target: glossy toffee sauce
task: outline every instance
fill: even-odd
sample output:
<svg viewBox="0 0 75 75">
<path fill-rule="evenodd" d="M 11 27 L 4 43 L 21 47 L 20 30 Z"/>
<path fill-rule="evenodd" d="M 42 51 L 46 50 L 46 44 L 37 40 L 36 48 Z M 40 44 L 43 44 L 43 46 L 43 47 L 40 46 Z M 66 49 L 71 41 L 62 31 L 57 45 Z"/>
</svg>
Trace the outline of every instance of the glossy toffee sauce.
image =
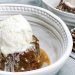
<svg viewBox="0 0 75 75">
<path fill-rule="evenodd" d="M 11 71 L 19 72 L 28 71 L 38 69 L 46 66 L 50 64 L 51 64 L 51 62 L 46 52 L 42 49 L 40 49 L 40 53 L 37 57 L 33 51 L 30 51 L 26 53 L 23 52 L 22 54 L 20 53 L 21 54 L 17 53 L 13 54 L 15 59 L 13 59 L 12 55 L 8 55 L 6 59 L 3 55 L 4 54 L 0 54 L 0 70 L 2 70 L 13 72 Z M 12 69 L 8 67 L 11 67 L 9 66 L 14 67 Z M 6 61 L 10 60 L 9 61 L 9 62 Z M 4 69 L 6 68 L 6 70 Z M 11 65 L 11 63 L 12 63 L 12 64 Z M 13 64 L 14 64 L 14 65 L 13 66 Z M 7 69 L 6 67 L 7 66 Z"/>
</svg>

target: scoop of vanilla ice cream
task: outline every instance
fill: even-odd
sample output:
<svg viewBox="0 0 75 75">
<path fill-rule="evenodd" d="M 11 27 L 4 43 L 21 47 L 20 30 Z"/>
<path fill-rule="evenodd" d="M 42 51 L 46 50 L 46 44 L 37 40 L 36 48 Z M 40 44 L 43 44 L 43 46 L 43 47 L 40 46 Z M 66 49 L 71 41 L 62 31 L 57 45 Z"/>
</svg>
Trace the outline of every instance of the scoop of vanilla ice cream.
<svg viewBox="0 0 75 75">
<path fill-rule="evenodd" d="M 31 46 L 30 42 L 32 41 L 32 35 L 33 35 L 31 27 L 27 20 L 21 15 L 15 15 L 13 16 L 12 16 L 9 18 L 5 20 L 0 22 L 0 48 L 2 53 L 6 56 L 9 54 L 11 54 L 17 52 L 23 52 L 24 51 Z"/>
</svg>

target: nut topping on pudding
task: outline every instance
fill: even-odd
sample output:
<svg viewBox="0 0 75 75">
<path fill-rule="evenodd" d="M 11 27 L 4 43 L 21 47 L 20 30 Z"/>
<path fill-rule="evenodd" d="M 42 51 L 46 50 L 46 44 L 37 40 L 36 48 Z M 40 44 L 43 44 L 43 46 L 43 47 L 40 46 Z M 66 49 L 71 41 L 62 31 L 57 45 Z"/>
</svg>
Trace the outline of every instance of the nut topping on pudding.
<svg viewBox="0 0 75 75">
<path fill-rule="evenodd" d="M 38 69 L 42 67 L 46 66 L 50 64 L 50 61 L 47 54 L 43 51 L 45 50 L 40 49 L 39 42 L 38 38 L 33 34 L 32 29 L 30 25 L 26 19 L 21 15 L 16 15 L 12 16 L 9 18 L 5 20 L 0 22 L 0 70 L 2 70 L 12 72 L 20 72 L 33 70 Z"/>
<path fill-rule="evenodd" d="M 68 12 L 73 13 L 75 14 L 75 0 L 61 0 L 60 4 L 57 6 L 57 9 Z"/>
</svg>

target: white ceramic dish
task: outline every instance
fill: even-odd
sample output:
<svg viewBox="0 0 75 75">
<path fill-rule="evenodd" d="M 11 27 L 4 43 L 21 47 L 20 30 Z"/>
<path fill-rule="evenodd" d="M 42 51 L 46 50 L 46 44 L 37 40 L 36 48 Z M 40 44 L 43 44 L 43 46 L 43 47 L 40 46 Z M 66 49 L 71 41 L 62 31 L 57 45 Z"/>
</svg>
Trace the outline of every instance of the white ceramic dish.
<svg viewBox="0 0 75 75">
<path fill-rule="evenodd" d="M 75 26 L 75 14 L 62 11 L 58 9 L 55 8 L 59 5 L 59 4 L 61 0 L 51 0 L 53 1 L 47 0 L 42 0 L 42 7 L 46 8 L 51 11 L 55 13 L 57 15 L 64 21 L 65 21 L 66 24 L 70 26 Z"/>
<path fill-rule="evenodd" d="M 42 48 L 46 51 L 48 55 L 51 60 L 52 64 L 46 67 L 31 71 L 23 72 L 10 72 L 0 71 L 0 75 L 52 75 L 56 74 L 66 61 L 70 54 L 72 49 L 72 38 L 70 33 L 67 27 L 66 28 L 66 24 L 58 17 L 52 13 L 45 9 L 38 7 L 24 5 L 18 4 L 1 4 L 0 7 L 0 20 L 3 20 L 12 15 L 18 14 L 22 14 L 30 23 L 32 27 L 34 33 L 38 38 L 40 40 L 40 44 L 41 48 Z"/>
</svg>

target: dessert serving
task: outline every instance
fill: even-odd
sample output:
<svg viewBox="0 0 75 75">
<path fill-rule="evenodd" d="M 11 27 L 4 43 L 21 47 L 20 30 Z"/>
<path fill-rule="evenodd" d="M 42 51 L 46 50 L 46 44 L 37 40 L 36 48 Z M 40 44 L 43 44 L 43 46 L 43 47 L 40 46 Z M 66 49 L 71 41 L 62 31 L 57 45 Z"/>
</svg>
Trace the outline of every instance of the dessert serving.
<svg viewBox="0 0 75 75">
<path fill-rule="evenodd" d="M 17 72 L 28 71 L 38 69 L 42 67 L 44 67 L 50 64 L 50 60 L 49 60 L 48 56 L 44 50 L 40 48 L 39 39 L 34 35 L 31 27 L 27 20 L 21 15 L 16 15 L 12 16 L 5 20 L 0 22 L 0 70 L 12 72 Z"/>
<path fill-rule="evenodd" d="M 75 14 L 75 0 L 61 0 L 60 4 L 57 6 L 57 9 L 68 12 L 73 13 Z"/>
</svg>

